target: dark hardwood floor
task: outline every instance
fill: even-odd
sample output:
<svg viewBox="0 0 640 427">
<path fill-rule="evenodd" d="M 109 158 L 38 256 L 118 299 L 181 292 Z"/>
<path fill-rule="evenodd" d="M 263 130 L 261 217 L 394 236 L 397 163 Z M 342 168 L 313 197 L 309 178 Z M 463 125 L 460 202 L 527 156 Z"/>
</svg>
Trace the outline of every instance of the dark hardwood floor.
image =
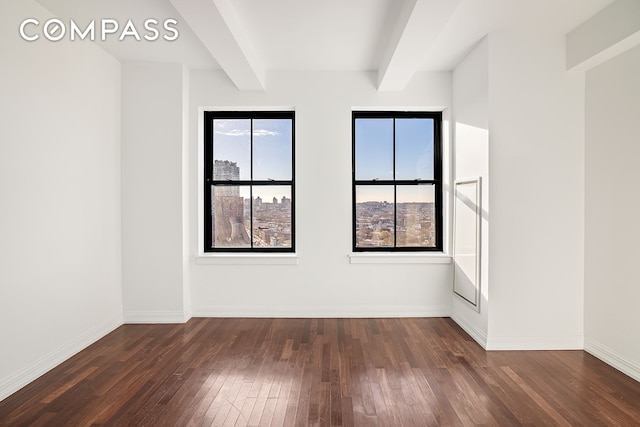
<svg viewBox="0 0 640 427">
<path fill-rule="evenodd" d="M 485 352 L 449 318 L 378 319 L 241 319 L 195 318 L 182 325 L 127 325 L 123 326 L 0 403 L 0 425 L 17 426 L 117 425 L 180 426 L 192 425 L 259 426 L 361 425 L 366 426 L 482 425 L 491 426 L 527 425 L 536 426 L 629 426 L 640 425 L 640 384 L 582 351 L 506 352 Z"/>
</svg>

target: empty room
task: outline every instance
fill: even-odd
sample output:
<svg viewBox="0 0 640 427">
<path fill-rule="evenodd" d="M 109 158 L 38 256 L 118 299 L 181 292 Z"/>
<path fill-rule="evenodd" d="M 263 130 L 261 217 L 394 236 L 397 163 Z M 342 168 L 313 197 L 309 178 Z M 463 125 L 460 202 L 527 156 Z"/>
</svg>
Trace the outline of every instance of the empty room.
<svg viewBox="0 0 640 427">
<path fill-rule="evenodd" d="M 0 4 L 0 201 L 0 426 L 186 425 L 273 426 L 640 425 L 640 293 L 640 282 L 634 266 L 640 259 L 640 142 L 636 128 L 640 113 L 640 0 L 3 0 Z"/>
</svg>

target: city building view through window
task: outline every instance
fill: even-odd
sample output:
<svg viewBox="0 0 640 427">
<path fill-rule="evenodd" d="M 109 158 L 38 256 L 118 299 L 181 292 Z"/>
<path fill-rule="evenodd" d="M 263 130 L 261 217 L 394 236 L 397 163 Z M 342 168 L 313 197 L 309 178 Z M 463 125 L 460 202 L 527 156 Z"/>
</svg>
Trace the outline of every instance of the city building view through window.
<svg viewBox="0 0 640 427">
<path fill-rule="evenodd" d="M 376 250 L 441 250 L 441 179 L 440 131 L 441 113 L 361 112 L 353 112 L 353 149 L 354 251 Z"/>
<path fill-rule="evenodd" d="M 294 223 L 293 180 L 294 172 L 293 159 L 294 139 L 293 112 L 223 113 L 208 112 L 205 116 L 205 136 L 207 143 L 205 147 L 205 180 L 209 186 L 205 190 L 205 203 L 208 217 L 206 223 L 205 250 L 250 251 L 292 251 L 294 247 Z"/>
</svg>

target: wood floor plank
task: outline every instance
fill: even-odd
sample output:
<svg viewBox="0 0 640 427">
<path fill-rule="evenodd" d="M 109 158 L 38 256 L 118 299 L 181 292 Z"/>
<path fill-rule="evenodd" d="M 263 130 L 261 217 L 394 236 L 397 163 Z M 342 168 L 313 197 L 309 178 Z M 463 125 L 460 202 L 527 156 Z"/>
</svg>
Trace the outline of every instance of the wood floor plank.
<svg viewBox="0 0 640 427">
<path fill-rule="evenodd" d="M 0 403 L 0 426 L 129 425 L 180 426 L 445 426 L 484 425 L 489 426 L 640 425 L 640 384 L 583 351 L 511 352 L 485 352 L 449 318 L 370 319 L 251 319 L 195 318 L 182 325 L 124 325 Z"/>
</svg>

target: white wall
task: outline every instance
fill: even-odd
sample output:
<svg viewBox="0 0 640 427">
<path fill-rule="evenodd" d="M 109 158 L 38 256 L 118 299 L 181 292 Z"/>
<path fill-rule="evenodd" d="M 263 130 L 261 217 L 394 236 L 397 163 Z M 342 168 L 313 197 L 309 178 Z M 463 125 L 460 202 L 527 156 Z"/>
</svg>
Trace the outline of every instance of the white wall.
<svg viewBox="0 0 640 427">
<path fill-rule="evenodd" d="M 190 274 L 194 315 L 279 316 L 322 316 L 449 315 L 451 300 L 451 264 L 350 264 L 351 238 L 351 112 L 352 108 L 379 107 L 383 108 L 418 107 L 441 109 L 450 105 L 451 73 L 418 74 L 405 91 L 382 93 L 375 90 L 375 73 L 339 72 L 282 72 L 268 74 L 266 92 L 241 92 L 220 72 L 193 71 L 190 76 L 191 154 L 191 254 L 198 254 L 198 143 L 198 107 L 294 107 L 296 112 L 296 230 L 298 265 L 203 265 L 192 262 Z"/>
<path fill-rule="evenodd" d="M 584 214 L 584 76 L 565 72 L 565 35 L 522 30 L 489 34 L 489 145 L 490 205 L 491 219 L 489 264 L 490 278 L 489 291 L 490 301 L 488 349 L 583 348 Z"/>
<path fill-rule="evenodd" d="M 478 341 L 481 345 L 486 346 L 488 330 L 489 296 L 489 134 L 489 63 L 489 41 L 485 37 L 455 68 L 453 74 L 453 127 L 454 175 L 456 180 L 482 177 L 481 196 L 482 218 L 481 222 L 480 279 L 480 296 L 479 307 L 475 307 L 455 294 L 452 301 L 452 318 Z"/>
<path fill-rule="evenodd" d="M 637 267 L 640 256 L 640 228 L 638 224 L 640 209 L 637 184 L 640 180 L 640 147 L 638 135 L 638 119 L 640 115 L 640 47 L 636 47 L 588 72 L 586 82 L 586 117 L 585 284 L 585 349 L 640 381 L 640 326 L 636 306 L 640 298 L 640 290 Z"/>
<path fill-rule="evenodd" d="M 183 156 L 186 151 L 183 146 L 187 139 L 184 130 L 186 96 L 184 90 L 188 80 L 185 69 L 182 65 L 149 63 L 125 63 L 122 67 L 122 182 L 123 274 L 124 317 L 126 323 L 182 322 L 190 317 L 187 284 L 188 277 L 185 272 L 184 243 L 185 216 L 187 211 L 183 206 Z"/>
<path fill-rule="evenodd" d="M 48 42 L 27 43 L 18 37 L 15 24 L 28 15 L 46 19 L 50 14 L 31 0 L 2 4 L 0 99 L 0 193 L 4 204 L 0 216 L 0 349 L 0 399 L 120 324 L 124 307 L 127 322 L 180 322 L 195 315 L 340 316 L 452 315 L 491 348 L 581 348 L 585 328 L 587 350 L 637 373 L 640 356 L 632 304 L 639 296 L 631 265 L 638 257 L 637 230 L 627 225 L 638 217 L 639 204 L 633 199 L 638 154 L 631 123 L 638 115 L 638 48 L 588 73 L 587 82 L 586 133 L 586 223 L 585 217 L 584 76 L 565 73 L 563 35 L 517 31 L 490 34 L 452 73 L 419 73 L 403 92 L 377 92 L 374 73 L 342 72 L 281 72 L 268 74 L 267 92 L 239 92 L 222 72 L 192 71 L 170 64 L 130 63 L 123 66 L 121 89 L 119 63 L 90 43 Z M 452 265 L 396 263 L 351 264 L 351 108 L 445 108 L 445 117 L 454 119 L 456 177 L 483 176 L 483 221 L 482 308 L 479 314 L 451 295 Z M 296 111 L 297 265 L 261 265 L 239 258 L 244 264 L 198 264 L 198 195 L 199 107 L 234 107 L 294 107 Z M 446 170 L 448 186 L 453 172 Z"/>
<path fill-rule="evenodd" d="M 29 43 L 19 38 L 18 25 L 26 16 L 46 20 L 51 14 L 31 0 L 4 2 L 0 5 L 0 94 L 0 195 L 2 202 L 0 213 L 0 369 L 0 400 L 121 324 L 122 318 L 121 287 L 120 161 L 120 64 L 91 43 L 51 42 L 45 40 Z"/>
</svg>

